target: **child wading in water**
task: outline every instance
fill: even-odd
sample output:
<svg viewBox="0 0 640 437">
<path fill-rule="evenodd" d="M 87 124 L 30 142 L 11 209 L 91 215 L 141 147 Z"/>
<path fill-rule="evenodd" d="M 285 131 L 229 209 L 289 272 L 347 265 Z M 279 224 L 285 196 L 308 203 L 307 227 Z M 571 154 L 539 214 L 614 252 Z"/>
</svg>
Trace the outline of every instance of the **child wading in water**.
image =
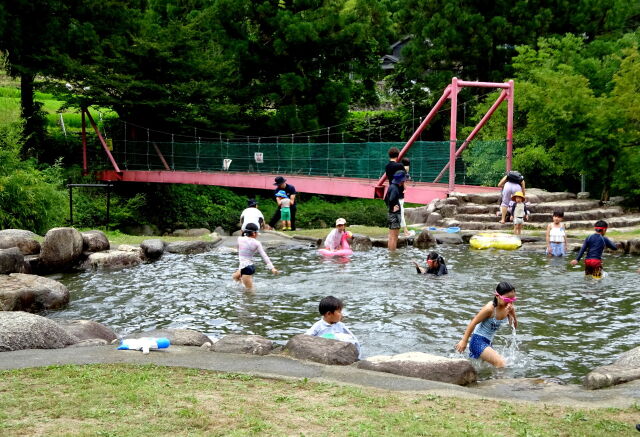
<svg viewBox="0 0 640 437">
<path fill-rule="evenodd" d="M 273 274 L 278 274 L 278 270 L 274 268 L 274 266 L 265 252 L 261 243 L 256 239 L 258 234 L 258 226 L 253 223 L 248 223 L 242 236 L 238 238 L 238 249 L 240 265 L 238 270 L 233 273 L 232 278 L 236 281 L 241 281 L 245 288 L 249 289 L 253 289 L 253 282 L 252 277 L 255 272 L 255 266 L 252 259 L 255 252 L 259 252 L 266 265 L 270 269 Z"/>
<path fill-rule="evenodd" d="M 326 249 L 331 251 L 335 251 L 343 249 L 349 249 L 349 245 L 347 239 L 352 237 L 351 231 L 345 231 L 346 224 L 346 220 L 343 218 L 338 218 L 336 221 L 336 226 L 328 235 L 325 240 L 324 244 Z"/>
<path fill-rule="evenodd" d="M 594 224 L 595 233 L 586 238 L 575 260 L 570 261 L 572 265 L 577 265 L 583 255 L 586 251 L 585 266 L 585 275 L 591 275 L 594 277 L 601 277 L 602 273 L 602 254 L 606 246 L 613 250 L 617 250 L 618 246 L 613 243 L 608 238 L 604 237 L 607 231 L 608 225 L 605 221 L 599 220 Z"/>
<path fill-rule="evenodd" d="M 342 311 L 344 307 L 342 300 L 332 296 L 327 296 L 320 301 L 318 311 L 323 317 L 304 333 L 307 335 L 328 338 L 352 343 L 356 346 L 360 358 L 361 354 L 361 347 L 355 335 L 342 322 Z"/>
<path fill-rule="evenodd" d="M 508 282 L 500 282 L 497 286 L 494 295 L 493 301 L 486 304 L 471 321 L 467 327 L 463 336 L 459 343 L 455 347 L 458 352 L 463 353 L 467 346 L 470 336 L 469 351 L 469 356 L 475 359 L 479 358 L 499 368 L 505 367 L 505 361 L 503 357 L 492 348 L 492 341 L 495 333 L 502 324 L 508 319 L 509 323 L 515 328 L 517 328 L 517 320 L 513 304 L 516 300 L 516 292 L 514 287 Z"/>
<path fill-rule="evenodd" d="M 565 229 L 562 223 L 564 215 L 563 211 L 557 210 L 553 212 L 553 221 L 547 226 L 546 237 L 547 248 L 546 252 L 548 256 L 565 256 L 567 251 L 568 244 Z"/>
</svg>

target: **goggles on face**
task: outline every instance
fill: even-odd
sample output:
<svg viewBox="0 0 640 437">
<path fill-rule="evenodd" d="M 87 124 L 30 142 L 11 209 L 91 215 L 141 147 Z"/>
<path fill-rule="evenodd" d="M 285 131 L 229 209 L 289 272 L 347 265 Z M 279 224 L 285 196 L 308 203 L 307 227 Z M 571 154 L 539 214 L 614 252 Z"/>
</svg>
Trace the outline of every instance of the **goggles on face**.
<svg viewBox="0 0 640 437">
<path fill-rule="evenodd" d="M 594 227 L 595 230 L 605 230 L 609 228 L 606 227 Z"/>
<path fill-rule="evenodd" d="M 512 303 L 516 301 L 517 299 L 517 297 L 510 298 L 501 295 L 496 292 L 495 295 L 497 297 L 501 299 L 506 303 Z"/>
</svg>

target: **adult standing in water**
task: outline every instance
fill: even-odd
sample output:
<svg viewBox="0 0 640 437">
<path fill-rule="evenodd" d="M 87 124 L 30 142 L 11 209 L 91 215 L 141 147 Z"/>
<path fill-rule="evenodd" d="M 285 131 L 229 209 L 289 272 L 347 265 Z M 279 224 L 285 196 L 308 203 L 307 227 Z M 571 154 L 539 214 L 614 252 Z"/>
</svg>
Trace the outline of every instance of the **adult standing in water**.
<svg viewBox="0 0 640 437">
<path fill-rule="evenodd" d="M 503 224 L 506 222 L 506 215 L 512 196 L 517 192 L 522 192 L 523 195 L 526 195 L 524 178 L 518 171 L 510 171 L 500 180 L 497 186 L 502 188 L 502 194 L 500 207 L 501 211 L 501 218 L 500 223 Z"/>
<path fill-rule="evenodd" d="M 276 195 L 281 189 L 285 192 L 290 200 L 290 213 L 291 231 L 296 230 L 296 212 L 297 208 L 295 199 L 296 199 L 297 192 L 294 186 L 286 183 L 287 180 L 283 176 L 279 176 L 275 178 L 274 184 L 276 187 L 274 193 L 274 200 Z M 280 221 L 281 215 L 280 206 L 278 206 L 271 219 L 268 225 L 272 228 L 275 228 L 276 224 Z"/>
<path fill-rule="evenodd" d="M 403 171 L 397 171 L 391 180 L 384 200 L 388 208 L 388 226 L 389 230 L 388 239 L 388 249 L 391 251 L 395 251 L 397 247 L 398 236 L 401 225 L 400 196 L 403 189 L 406 178 L 406 173 Z"/>
</svg>

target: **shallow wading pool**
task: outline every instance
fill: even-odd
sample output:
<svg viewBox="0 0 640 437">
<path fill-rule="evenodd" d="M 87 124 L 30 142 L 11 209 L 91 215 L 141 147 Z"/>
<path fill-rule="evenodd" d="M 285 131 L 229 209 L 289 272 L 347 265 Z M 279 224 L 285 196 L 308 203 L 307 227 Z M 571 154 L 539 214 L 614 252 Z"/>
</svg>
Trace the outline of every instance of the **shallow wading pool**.
<svg viewBox="0 0 640 437">
<path fill-rule="evenodd" d="M 556 377 L 568 382 L 577 382 L 594 367 L 611 363 L 617 355 L 640 344 L 638 316 L 640 312 L 640 274 L 636 273 L 640 259 L 627 256 L 605 256 L 605 266 L 608 276 L 601 280 L 586 279 L 581 269 L 571 267 L 566 259 L 549 259 L 541 254 L 519 251 L 476 251 L 456 246 L 441 246 L 438 250 L 446 259 L 450 274 L 439 278 L 415 274 L 411 260 L 424 260 L 426 252 L 411 248 L 401 249 L 390 255 L 384 248 L 355 253 L 350 261 L 323 258 L 314 250 L 268 250 L 270 257 L 282 274 L 273 277 L 257 259 L 256 290 L 249 293 L 231 280 L 231 274 L 237 266 L 237 254 L 224 250 L 195 255 L 166 254 L 158 261 L 123 270 L 91 272 L 53 276 L 69 288 L 72 299 L 67 309 L 47 313 L 50 318 L 94 320 L 113 328 L 119 335 L 158 328 L 190 328 L 218 337 L 231 333 L 261 335 L 283 345 L 292 336 L 303 332 L 318 319 L 317 306 L 322 296 L 333 295 L 345 300 L 345 322 L 358 337 L 363 346 L 363 356 L 418 351 L 459 358 L 454 349 L 472 316 L 491 298 L 497 282 L 505 280 L 516 285 L 519 328 L 515 336 L 507 325 L 503 326 L 494 340 L 495 348 L 507 356 L 509 368 L 499 372 L 485 365 L 479 366 L 480 377 Z"/>
</svg>

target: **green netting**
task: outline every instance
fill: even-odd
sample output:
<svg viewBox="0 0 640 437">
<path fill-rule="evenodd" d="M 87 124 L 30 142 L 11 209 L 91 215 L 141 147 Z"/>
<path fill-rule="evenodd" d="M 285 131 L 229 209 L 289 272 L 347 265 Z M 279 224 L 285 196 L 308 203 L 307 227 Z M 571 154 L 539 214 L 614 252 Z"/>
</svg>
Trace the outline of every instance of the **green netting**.
<svg viewBox="0 0 640 437">
<path fill-rule="evenodd" d="M 289 175 L 312 175 L 376 179 L 380 177 L 388 160 L 387 150 L 394 146 L 401 149 L 405 143 L 393 142 L 341 143 L 308 143 L 216 142 L 188 143 L 179 142 L 113 141 L 113 153 L 116 160 L 124 170 L 163 170 L 190 171 L 223 171 L 225 160 L 231 160 L 227 171 L 240 172 L 274 173 Z M 411 161 L 410 173 L 413 180 L 431 182 L 449 162 L 449 141 L 416 141 L 406 155 Z M 468 160 L 459 158 L 456 163 L 456 183 L 473 184 L 481 182 L 483 171 L 475 166 L 471 176 L 467 170 Z M 498 142 L 473 142 L 472 149 L 478 143 L 492 143 L 492 151 L 497 143 L 502 149 L 504 158 L 504 141 Z M 448 182 L 447 171 L 440 182 Z M 504 168 L 504 160 L 499 166 Z M 161 155 L 167 164 L 162 162 Z"/>
</svg>

